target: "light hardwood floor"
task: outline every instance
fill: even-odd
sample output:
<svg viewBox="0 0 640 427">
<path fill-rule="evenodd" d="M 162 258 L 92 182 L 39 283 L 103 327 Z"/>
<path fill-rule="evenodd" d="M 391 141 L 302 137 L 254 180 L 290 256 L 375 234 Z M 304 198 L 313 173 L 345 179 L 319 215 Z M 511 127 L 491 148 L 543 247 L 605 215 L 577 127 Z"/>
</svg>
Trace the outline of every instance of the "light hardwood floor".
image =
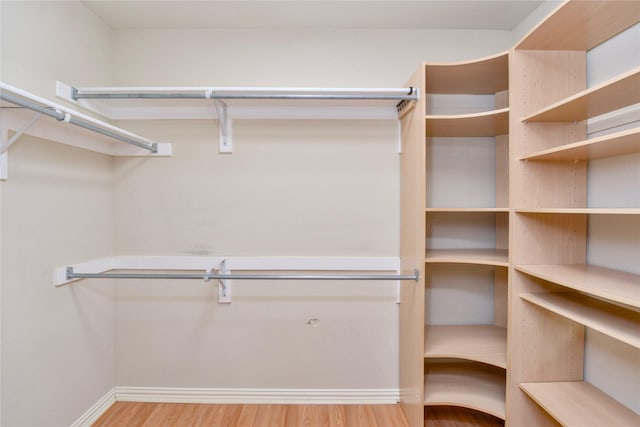
<svg viewBox="0 0 640 427">
<path fill-rule="evenodd" d="M 223 427 L 409 427 L 399 405 L 229 405 L 117 402 L 102 415 L 92 427 L 163 427 L 198 427 L 202 426 Z"/>
</svg>

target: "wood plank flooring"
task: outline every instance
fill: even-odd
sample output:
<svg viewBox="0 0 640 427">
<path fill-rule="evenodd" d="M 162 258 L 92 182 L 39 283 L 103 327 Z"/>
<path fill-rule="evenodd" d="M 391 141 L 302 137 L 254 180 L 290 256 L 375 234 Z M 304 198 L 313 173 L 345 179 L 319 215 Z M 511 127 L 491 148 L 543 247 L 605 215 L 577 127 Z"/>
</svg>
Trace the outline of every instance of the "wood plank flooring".
<svg viewBox="0 0 640 427">
<path fill-rule="evenodd" d="M 399 405 L 225 405 L 116 402 L 94 423 L 92 427 L 170 427 L 283 427 L 408 427 L 402 411 Z"/>
</svg>

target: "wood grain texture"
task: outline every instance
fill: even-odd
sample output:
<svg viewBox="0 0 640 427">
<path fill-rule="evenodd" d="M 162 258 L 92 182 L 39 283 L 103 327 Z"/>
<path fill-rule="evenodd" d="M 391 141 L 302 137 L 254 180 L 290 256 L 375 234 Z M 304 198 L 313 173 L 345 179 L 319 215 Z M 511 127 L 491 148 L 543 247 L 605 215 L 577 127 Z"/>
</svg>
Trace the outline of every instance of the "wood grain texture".
<svg viewBox="0 0 640 427">
<path fill-rule="evenodd" d="M 425 420 L 424 427 L 504 427 L 505 421 L 493 416 L 481 412 L 465 408 L 445 406 L 429 406 L 425 408 Z"/>
<path fill-rule="evenodd" d="M 275 405 L 267 404 L 261 405 L 241 404 L 233 405 L 127 402 L 116 402 L 94 423 L 92 427 L 159 427 L 163 426 L 184 427 L 298 427 L 409 427 L 399 405 Z"/>
<path fill-rule="evenodd" d="M 507 51 L 493 56 L 471 61 L 444 63 L 434 63 L 426 64 L 426 92 L 437 94 L 491 94 L 508 90 L 508 56 Z"/>
</svg>

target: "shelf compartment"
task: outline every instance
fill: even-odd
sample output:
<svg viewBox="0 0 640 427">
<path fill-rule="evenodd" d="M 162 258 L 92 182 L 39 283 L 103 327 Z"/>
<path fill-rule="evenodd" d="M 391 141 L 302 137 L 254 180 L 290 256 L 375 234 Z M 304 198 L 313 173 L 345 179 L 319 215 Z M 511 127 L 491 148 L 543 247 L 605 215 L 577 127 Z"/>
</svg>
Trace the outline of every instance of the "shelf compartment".
<svg viewBox="0 0 640 427">
<path fill-rule="evenodd" d="M 429 115 L 425 116 L 426 124 L 426 137 L 493 137 L 500 135 L 508 134 L 509 130 L 509 108 L 503 108 L 501 109 L 478 113 L 459 115 Z"/>
<path fill-rule="evenodd" d="M 484 363 L 506 369 L 506 345 L 507 333 L 506 328 L 490 325 L 446 325 L 442 326 L 426 325 L 425 330 L 425 358 L 449 358 L 462 359 Z"/>
<path fill-rule="evenodd" d="M 519 386 L 527 395 L 563 426 L 570 427 L 582 427 L 587 425 L 596 426 L 635 426 L 640 425 L 640 416 L 595 387 L 587 382 L 574 381 L 572 382 L 553 382 L 523 383 Z"/>
<path fill-rule="evenodd" d="M 575 1 L 565 2 L 551 13 L 516 45 L 516 49 L 543 50 L 563 50 L 586 51 L 594 47 L 640 21 L 640 4 L 636 1 Z"/>
<path fill-rule="evenodd" d="M 549 264 L 545 265 L 516 265 L 515 269 L 526 274 L 584 293 L 635 308 L 640 310 L 640 275 L 628 273 L 587 264 L 574 264 L 554 265 Z"/>
<path fill-rule="evenodd" d="M 589 160 L 631 154 L 640 152 L 640 127 L 628 130 L 614 133 L 596 138 L 585 140 L 540 151 L 520 158 L 520 160 L 549 161 L 554 161 Z"/>
<path fill-rule="evenodd" d="M 508 89 L 508 52 L 502 53 L 473 61 L 425 64 L 426 84 L 426 92 L 436 94 L 494 94 Z"/>
<path fill-rule="evenodd" d="M 501 267 L 508 267 L 508 250 L 504 249 L 428 249 L 426 252 L 425 263 L 455 263 L 468 264 L 491 265 Z"/>
<path fill-rule="evenodd" d="M 636 348 L 640 348 L 640 313 L 622 308 L 584 296 L 575 292 L 568 292 L 564 293 L 520 293 L 520 298 L 533 304 L 595 330 L 613 338 L 628 344 Z"/>
<path fill-rule="evenodd" d="M 428 363 L 425 368 L 426 373 L 424 383 L 424 406 L 455 406 L 468 408 L 489 414 L 504 420 L 505 416 L 505 375 L 495 372 L 496 368 L 487 369 L 479 365 L 474 365 L 470 363 Z"/>
<path fill-rule="evenodd" d="M 612 79 L 557 102 L 523 118 L 522 122 L 572 122 L 581 121 L 638 103 L 640 99 L 640 66 Z"/>
<path fill-rule="evenodd" d="M 516 209 L 515 212 L 521 214 L 566 214 L 611 215 L 636 215 L 640 214 L 640 208 L 542 208 L 540 209 Z"/>
</svg>

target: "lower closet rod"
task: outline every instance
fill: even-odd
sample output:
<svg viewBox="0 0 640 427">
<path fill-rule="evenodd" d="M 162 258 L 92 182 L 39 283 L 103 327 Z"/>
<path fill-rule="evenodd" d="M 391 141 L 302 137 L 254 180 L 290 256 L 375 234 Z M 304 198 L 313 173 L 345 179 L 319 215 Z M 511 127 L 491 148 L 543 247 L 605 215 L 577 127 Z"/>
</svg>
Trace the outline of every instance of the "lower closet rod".
<svg viewBox="0 0 640 427">
<path fill-rule="evenodd" d="M 133 279 L 198 279 L 202 280 L 217 279 L 267 280 L 413 280 L 417 282 L 419 279 L 419 270 L 414 270 L 414 275 L 381 275 L 377 274 L 369 275 L 315 275 L 293 274 L 220 274 L 207 272 L 203 274 L 183 273 L 75 273 L 72 267 L 68 267 L 66 271 L 67 279 L 98 278 Z"/>
</svg>

